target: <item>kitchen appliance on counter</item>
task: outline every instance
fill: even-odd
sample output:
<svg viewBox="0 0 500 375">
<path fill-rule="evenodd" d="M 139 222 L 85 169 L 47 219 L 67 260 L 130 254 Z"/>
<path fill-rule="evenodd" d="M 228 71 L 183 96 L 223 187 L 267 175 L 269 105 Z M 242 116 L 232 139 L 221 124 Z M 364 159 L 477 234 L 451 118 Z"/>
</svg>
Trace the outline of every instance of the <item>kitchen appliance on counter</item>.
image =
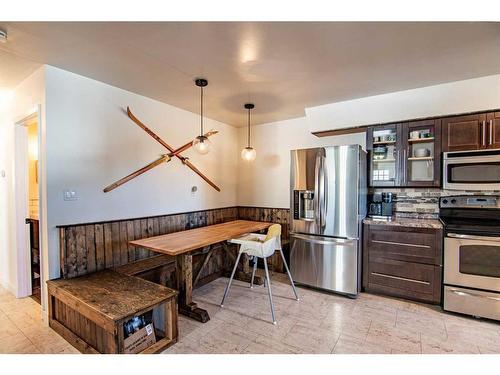
<svg viewBox="0 0 500 375">
<path fill-rule="evenodd" d="M 344 145 L 291 151 L 291 230 L 290 265 L 293 278 L 297 283 L 345 294 L 349 296 L 356 296 L 360 290 L 361 264 L 361 223 L 366 214 L 366 154 L 359 145 Z"/>
<path fill-rule="evenodd" d="M 440 218 L 443 222 L 445 228 L 444 251 L 444 310 L 451 311 L 481 317 L 500 320 L 500 196 L 452 196 L 440 198 Z"/>
<path fill-rule="evenodd" d="M 495 149 L 491 150 L 486 150 L 450 152 L 443 153 L 443 188 L 454 190 L 500 190 L 500 149 Z"/>
<path fill-rule="evenodd" d="M 392 219 L 393 211 L 394 197 L 393 193 L 387 192 L 380 193 L 378 192 L 370 195 L 369 200 L 368 212 L 368 216 L 376 220 L 382 220 L 389 221 Z"/>
</svg>

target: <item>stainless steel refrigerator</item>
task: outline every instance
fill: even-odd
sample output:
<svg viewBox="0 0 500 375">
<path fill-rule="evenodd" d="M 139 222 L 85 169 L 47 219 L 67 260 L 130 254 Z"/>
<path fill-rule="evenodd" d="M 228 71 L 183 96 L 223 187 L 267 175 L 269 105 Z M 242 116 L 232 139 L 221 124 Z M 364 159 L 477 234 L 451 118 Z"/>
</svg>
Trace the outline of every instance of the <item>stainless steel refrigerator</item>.
<svg viewBox="0 0 500 375">
<path fill-rule="evenodd" d="M 293 278 L 297 283 L 332 291 L 354 297 L 359 293 L 361 285 L 361 224 L 366 212 L 366 154 L 359 145 L 344 145 L 291 151 L 291 221 L 290 267 Z"/>
</svg>

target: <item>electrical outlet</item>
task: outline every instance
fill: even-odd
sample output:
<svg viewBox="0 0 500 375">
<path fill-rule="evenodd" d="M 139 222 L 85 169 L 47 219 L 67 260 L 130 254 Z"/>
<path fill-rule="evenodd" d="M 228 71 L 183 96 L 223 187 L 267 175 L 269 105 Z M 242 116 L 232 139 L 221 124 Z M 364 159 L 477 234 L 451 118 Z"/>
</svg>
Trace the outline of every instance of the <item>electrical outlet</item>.
<svg viewBox="0 0 500 375">
<path fill-rule="evenodd" d="M 63 200 L 66 201 L 74 201 L 79 199 L 77 192 L 74 190 L 63 190 Z"/>
</svg>

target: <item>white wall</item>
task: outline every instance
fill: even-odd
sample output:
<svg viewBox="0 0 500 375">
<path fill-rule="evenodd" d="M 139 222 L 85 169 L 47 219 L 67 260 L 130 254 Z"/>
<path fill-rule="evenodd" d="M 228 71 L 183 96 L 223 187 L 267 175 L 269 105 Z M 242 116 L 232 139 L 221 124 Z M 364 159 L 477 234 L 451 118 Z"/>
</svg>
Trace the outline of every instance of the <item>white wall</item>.
<svg viewBox="0 0 500 375">
<path fill-rule="evenodd" d="M 357 126 L 445 115 L 493 109 L 500 108 L 500 74 L 478 78 L 425 87 L 329 104 L 305 109 L 308 127 L 311 132 L 322 131 Z"/>
<path fill-rule="evenodd" d="M 290 150 L 302 148 L 307 148 L 332 145 L 359 144 L 365 147 L 365 133 L 360 133 L 330 137 L 318 138 L 310 133 L 305 118 L 299 118 L 268 124 L 253 126 L 251 130 L 252 147 L 256 148 L 257 158 L 252 162 L 246 162 L 239 158 L 238 182 L 238 204 L 244 206 L 270 207 L 289 208 L 290 160 Z M 239 131 L 239 152 L 246 145 L 247 135 L 247 129 L 242 127 Z"/>
<path fill-rule="evenodd" d="M 201 157 L 192 149 L 183 154 L 222 189 L 217 192 L 178 160 L 159 166 L 109 193 L 102 193 L 104 187 L 169 152 L 129 119 L 124 111 L 128 105 L 134 114 L 169 144 L 176 148 L 189 141 L 199 134 L 199 115 L 90 79 L 52 67 L 46 66 L 47 118 L 47 199 L 50 263 L 50 278 L 59 277 L 59 254 L 57 225 L 139 217 L 231 206 L 236 205 L 237 161 L 237 130 L 229 125 L 206 119 L 206 129 L 216 128 L 220 133 L 212 137 L 213 150 L 208 154 Z M 66 188 L 75 190 L 80 198 L 75 201 L 63 201 L 63 192 Z M 195 196 L 191 195 L 191 186 L 198 186 L 198 191 Z M 198 100 L 197 89 L 193 86 L 193 101 Z"/>
<path fill-rule="evenodd" d="M 15 183 L 16 179 L 14 167 L 15 143 L 15 123 L 33 113 L 38 105 L 42 107 L 41 128 L 45 123 L 43 114 L 45 97 L 44 87 L 45 77 L 45 69 L 41 67 L 16 87 L 12 92 L 8 102 L 3 104 L 3 108 L 0 108 L 0 173 L 5 170 L 5 177 L 0 176 L 0 283 L 18 297 L 19 296 L 18 283 L 20 277 L 17 264 L 18 250 L 16 235 L 16 200 Z"/>
</svg>

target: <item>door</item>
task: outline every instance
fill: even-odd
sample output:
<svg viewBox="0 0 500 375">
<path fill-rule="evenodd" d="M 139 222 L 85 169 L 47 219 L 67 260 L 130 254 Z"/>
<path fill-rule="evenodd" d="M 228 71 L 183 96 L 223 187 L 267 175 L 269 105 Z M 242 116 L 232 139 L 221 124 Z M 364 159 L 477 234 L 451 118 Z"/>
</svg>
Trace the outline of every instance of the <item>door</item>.
<svg viewBox="0 0 500 375">
<path fill-rule="evenodd" d="M 500 190 L 500 151 L 496 150 L 485 150 L 477 152 L 457 152 L 447 153 L 443 159 L 443 188 L 453 190 Z"/>
<path fill-rule="evenodd" d="M 320 234 L 322 223 L 325 224 L 325 218 L 320 216 L 320 212 L 324 212 L 324 206 L 320 208 L 320 204 L 324 205 L 325 201 L 321 198 L 324 194 L 326 180 L 323 170 L 326 153 L 325 148 L 311 148 L 291 151 L 291 175 L 290 179 L 291 201 L 291 231 L 296 232 L 310 234 Z M 301 214 L 307 210 L 307 215 Z"/>
<path fill-rule="evenodd" d="M 487 140 L 488 148 L 496 149 L 500 149 L 500 112 L 493 112 L 487 114 L 488 138 Z"/>
<path fill-rule="evenodd" d="M 319 172 L 319 183 L 320 183 L 318 200 L 319 204 L 319 234 L 326 236 L 342 237 L 355 239 L 359 237 L 358 212 L 360 168 L 360 153 L 363 152 L 359 146 L 355 145 L 349 146 L 325 147 L 325 156 L 321 158 Z"/>
<path fill-rule="evenodd" d="M 446 118 L 442 119 L 442 152 L 455 151 L 477 150 L 487 147 L 487 137 L 486 114 L 477 114 L 475 115 L 459 116 Z"/>
<path fill-rule="evenodd" d="M 358 292 L 358 258 L 358 240 L 337 239 L 325 237 L 296 234 L 291 234 L 290 266 L 294 281 L 302 284 L 356 296 Z"/>
<path fill-rule="evenodd" d="M 369 186 L 374 187 L 401 186 L 402 158 L 401 152 L 402 148 L 401 129 L 402 124 L 392 124 L 370 127 L 367 131 L 367 149 L 369 153 Z"/>
<path fill-rule="evenodd" d="M 403 125 L 402 144 L 403 142 L 402 162 L 402 181 L 401 186 L 420 187 L 436 187 L 440 186 L 441 165 L 441 119 L 432 119 L 430 120 L 414 121 Z"/>
<path fill-rule="evenodd" d="M 481 289 L 486 290 L 500 292 L 500 238 L 496 237 L 477 236 L 449 233 L 445 239 L 444 264 L 444 283 L 450 285 Z"/>
</svg>

